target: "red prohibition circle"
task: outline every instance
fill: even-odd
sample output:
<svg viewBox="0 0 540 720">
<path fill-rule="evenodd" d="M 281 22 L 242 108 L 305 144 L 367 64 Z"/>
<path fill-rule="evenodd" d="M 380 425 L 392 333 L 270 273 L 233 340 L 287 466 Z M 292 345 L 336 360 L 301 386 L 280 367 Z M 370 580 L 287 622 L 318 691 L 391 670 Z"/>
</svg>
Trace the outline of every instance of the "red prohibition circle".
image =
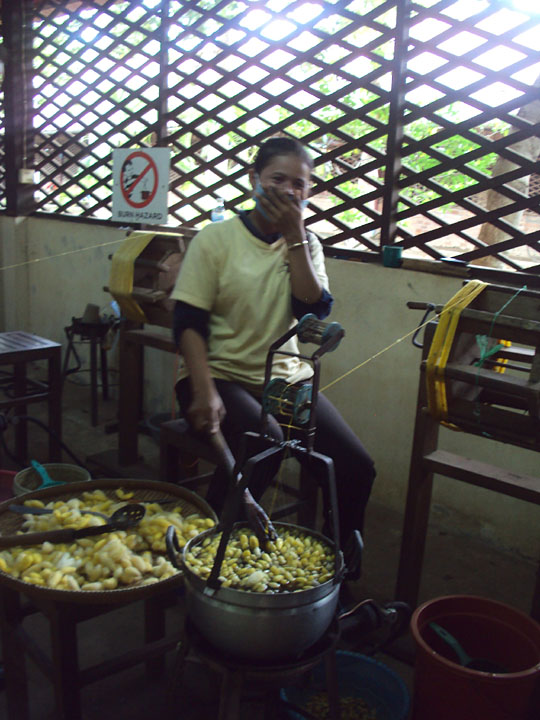
<svg viewBox="0 0 540 720">
<path fill-rule="evenodd" d="M 141 208 L 145 207 L 151 203 L 156 194 L 158 186 L 158 171 L 154 160 L 146 153 L 142 151 L 136 151 L 127 156 L 122 166 L 120 173 L 120 185 L 122 194 L 126 202 L 132 207 L 137 208 Z M 124 187 L 123 176 L 123 171 L 127 163 L 137 157 L 141 157 L 149 163 L 140 175 L 134 180 L 128 188 Z M 128 194 L 142 179 L 151 170 L 154 176 L 154 182 L 152 188 L 147 195 L 142 201 L 138 202 L 133 201 Z"/>
</svg>

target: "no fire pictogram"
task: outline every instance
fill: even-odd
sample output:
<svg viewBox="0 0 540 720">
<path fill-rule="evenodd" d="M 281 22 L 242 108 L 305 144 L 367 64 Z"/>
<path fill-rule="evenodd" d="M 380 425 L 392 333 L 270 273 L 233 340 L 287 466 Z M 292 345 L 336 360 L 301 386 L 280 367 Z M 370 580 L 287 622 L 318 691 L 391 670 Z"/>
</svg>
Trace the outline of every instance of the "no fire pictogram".
<svg viewBox="0 0 540 720">
<path fill-rule="evenodd" d="M 120 175 L 121 189 L 122 194 L 129 206 L 136 208 L 142 208 L 147 206 L 151 203 L 155 196 L 158 188 L 159 176 L 157 168 L 155 163 L 148 153 L 141 151 L 135 151 L 126 158 L 122 166 Z"/>
<path fill-rule="evenodd" d="M 113 150 L 113 179 L 112 220 L 127 223 L 163 224 L 167 222 L 168 212 L 167 204 L 170 163 L 170 148 L 157 147 L 145 149 L 129 149 L 125 148 Z"/>
</svg>

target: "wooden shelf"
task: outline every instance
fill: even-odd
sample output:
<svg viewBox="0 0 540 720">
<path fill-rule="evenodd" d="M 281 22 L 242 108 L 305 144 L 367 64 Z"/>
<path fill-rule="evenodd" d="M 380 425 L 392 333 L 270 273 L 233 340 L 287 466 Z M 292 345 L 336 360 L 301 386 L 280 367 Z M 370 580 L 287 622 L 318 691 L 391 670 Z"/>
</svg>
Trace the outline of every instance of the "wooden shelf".
<svg viewBox="0 0 540 720">
<path fill-rule="evenodd" d="M 520 475 L 490 464 L 481 462 L 462 456 L 442 450 L 436 450 L 425 455 L 423 459 L 426 469 L 435 473 L 481 487 L 513 497 L 540 505 L 540 478 L 526 475 Z"/>
</svg>

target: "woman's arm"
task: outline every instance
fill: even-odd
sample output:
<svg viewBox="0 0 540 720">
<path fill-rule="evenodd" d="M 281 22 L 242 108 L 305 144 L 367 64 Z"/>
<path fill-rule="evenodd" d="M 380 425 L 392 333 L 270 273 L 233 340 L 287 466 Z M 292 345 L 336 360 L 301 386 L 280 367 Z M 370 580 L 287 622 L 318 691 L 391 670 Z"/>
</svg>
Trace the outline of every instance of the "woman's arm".
<svg viewBox="0 0 540 720">
<path fill-rule="evenodd" d="M 302 227 L 302 232 L 284 236 L 288 247 L 288 256 L 290 273 L 291 289 L 293 297 L 300 301 L 309 305 L 316 303 L 321 299 L 323 289 L 322 284 L 315 271 L 309 249 L 309 246 L 304 228 Z M 296 240 L 297 237 L 302 239 Z"/>
<path fill-rule="evenodd" d="M 225 414 L 225 408 L 210 373 L 207 360 L 206 342 L 198 331 L 188 327 L 180 335 L 179 347 L 189 371 L 189 377 L 192 389 L 192 401 L 187 413 L 188 419 L 194 429 L 211 435 L 216 433 L 220 428 L 220 423 Z M 247 518 L 249 523 L 261 542 L 278 537 L 275 530 L 267 515 L 260 505 L 256 502 L 247 488 L 242 497 Z"/>
<path fill-rule="evenodd" d="M 293 296 L 291 297 L 293 314 L 295 318 L 299 319 L 308 314 L 313 314 L 320 320 L 324 320 L 330 314 L 333 303 L 333 296 L 323 287 L 321 298 L 315 303 L 309 304 L 299 300 Z"/>
<path fill-rule="evenodd" d="M 320 300 L 323 288 L 322 284 L 315 270 L 311 257 L 306 233 L 303 222 L 302 209 L 299 202 L 294 196 L 278 191 L 274 186 L 257 195 L 269 220 L 282 234 L 287 244 L 292 296 L 307 304 L 313 304 Z"/>
<path fill-rule="evenodd" d="M 179 348 L 189 373 L 189 378 L 192 390 L 192 402 L 186 414 L 190 423 L 195 430 L 213 434 L 219 429 L 221 421 L 225 414 L 225 408 L 211 376 L 208 364 L 206 343 L 202 336 L 195 330 L 187 327 L 181 334 L 179 341 Z"/>
<path fill-rule="evenodd" d="M 215 246 L 215 240 L 211 230 L 202 229 L 190 242 L 171 296 L 176 301 L 174 309 L 173 324 L 174 339 L 184 359 L 192 391 L 192 401 L 186 415 L 192 427 L 197 431 L 213 433 L 219 428 L 219 421 L 224 415 L 223 404 L 210 375 L 207 352 L 207 340 L 209 332 L 210 309 L 213 305 L 217 284 L 217 264 L 212 250 Z"/>
</svg>

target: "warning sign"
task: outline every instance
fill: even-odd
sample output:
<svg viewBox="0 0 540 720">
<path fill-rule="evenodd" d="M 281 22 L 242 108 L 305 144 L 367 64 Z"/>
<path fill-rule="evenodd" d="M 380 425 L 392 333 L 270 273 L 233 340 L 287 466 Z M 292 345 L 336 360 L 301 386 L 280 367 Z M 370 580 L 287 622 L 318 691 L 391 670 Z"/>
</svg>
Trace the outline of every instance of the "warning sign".
<svg viewBox="0 0 540 720">
<path fill-rule="evenodd" d="M 168 214 L 167 199 L 169 176 L 170 148 L 151 148 L 142 150 L 138 149 L 118 149 L 113 151 L 113 189 L 112 220 L 129 223 L 134 222 L 146 224 L 166 224 Z"/>
</svg>

